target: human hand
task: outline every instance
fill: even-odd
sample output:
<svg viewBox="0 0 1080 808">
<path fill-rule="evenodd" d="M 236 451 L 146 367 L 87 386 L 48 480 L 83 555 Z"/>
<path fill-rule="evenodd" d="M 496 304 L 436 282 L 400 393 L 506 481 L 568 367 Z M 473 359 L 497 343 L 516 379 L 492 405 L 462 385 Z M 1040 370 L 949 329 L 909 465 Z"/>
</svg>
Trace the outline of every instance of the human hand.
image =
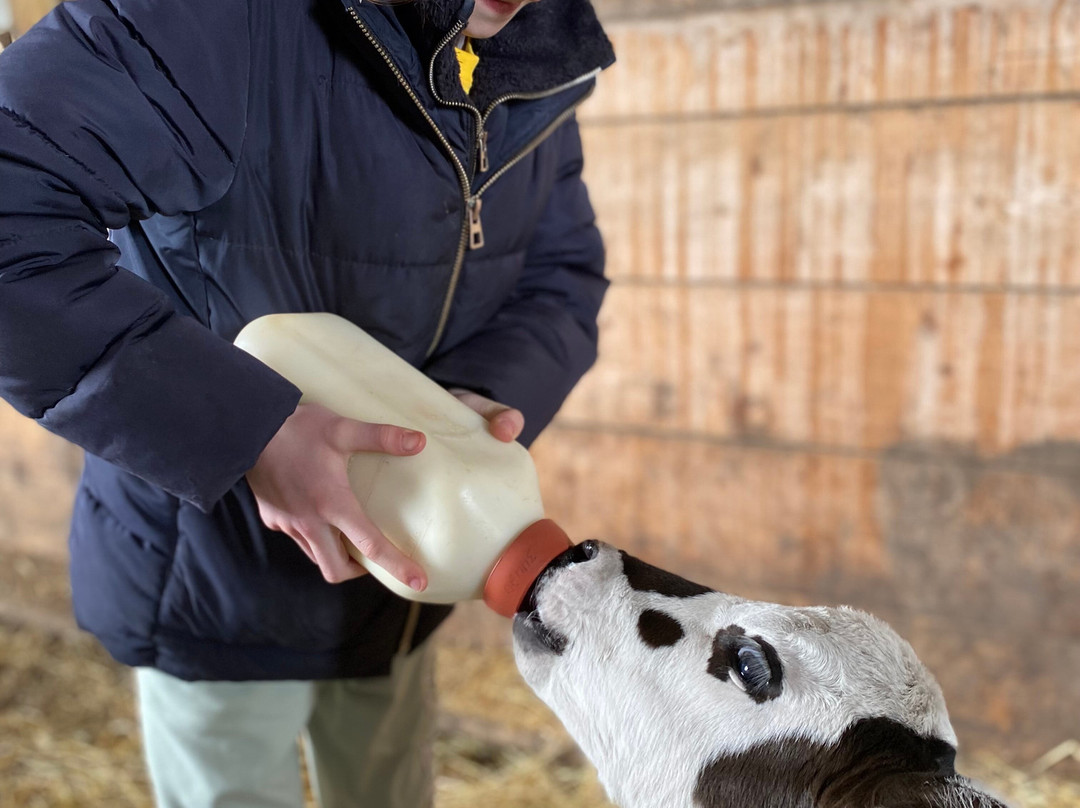
<svg viewBox="0 0 1080 808">
<path fill-rule="evenodd" d="M 366 570 L 346 551 L 343 541 L 350 541 L 360 553 L 415 590 L 422 591 L 428 583 L 423 569 L 397 549 L 364 513 L 351 488 L 347 472 L 349 457 L 358 452 L 379 452 L 402 457 L 421 452 L 426 442 L 423 433 L 395 426 L 369 423 L 345 418 L 318 404 L 300 404 L 263 450 L 253 468 L 246 475 L 257 502 L 262 522 L 271 529 L 280 531 L 291 537 L 319 568 L 327 582 L 338 583 L 366 574 Z"/>
<path fill-rule="evenodd" d="M 490 433 L 503 442 L 512 442 L 520 435 L 524 426 L 524 417 L 520 410 L 501 404 L 472 391 L 461 388 L 453 388 L 448 391 L 488 421 Z"/>
</svg>

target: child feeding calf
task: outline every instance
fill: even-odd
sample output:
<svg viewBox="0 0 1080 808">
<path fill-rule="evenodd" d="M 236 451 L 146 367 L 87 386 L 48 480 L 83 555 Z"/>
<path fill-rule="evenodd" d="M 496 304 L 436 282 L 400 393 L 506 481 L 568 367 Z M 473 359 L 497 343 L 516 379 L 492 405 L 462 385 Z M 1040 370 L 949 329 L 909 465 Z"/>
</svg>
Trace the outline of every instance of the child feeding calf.
<svg viewBox="0 0 1080 808">
<path fill-rule="evenodd" d="M 939 686 L 905 641 L 873 616 L 848 608 L 795 608 L 742 599 L 703 587 L 640 561 L 603 543 L 588 541 L 566 552 L 540 577 L 514 620 L 514 655 L 524 679 L 559 718 L 595 766 L 609 797 L 622 808 L 1006 808 L 954 771 L 956 739 Z"/>
</svg>

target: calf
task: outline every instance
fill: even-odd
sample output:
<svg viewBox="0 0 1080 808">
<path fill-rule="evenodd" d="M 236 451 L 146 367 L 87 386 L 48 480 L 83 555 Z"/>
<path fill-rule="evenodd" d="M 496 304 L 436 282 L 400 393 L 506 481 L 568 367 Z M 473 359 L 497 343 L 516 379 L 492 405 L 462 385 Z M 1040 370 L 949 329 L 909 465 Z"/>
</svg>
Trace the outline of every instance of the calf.
<svg viewBox="0 0 1080 808">
<path fill-rule="evenodd" d="M 880 620 L 850 608 L 795 608 L 737 598 L 687 581 L 599 542 L 584 542 L 561 556 L 539 579 L 514 622 L 514 656 L 525 680 L 556 714 L 595 766 L 610 799 L 624 808 L 1005 808 L 954 771 L 955 738 L 939 686 L 908 645 Z"/>
</svg>

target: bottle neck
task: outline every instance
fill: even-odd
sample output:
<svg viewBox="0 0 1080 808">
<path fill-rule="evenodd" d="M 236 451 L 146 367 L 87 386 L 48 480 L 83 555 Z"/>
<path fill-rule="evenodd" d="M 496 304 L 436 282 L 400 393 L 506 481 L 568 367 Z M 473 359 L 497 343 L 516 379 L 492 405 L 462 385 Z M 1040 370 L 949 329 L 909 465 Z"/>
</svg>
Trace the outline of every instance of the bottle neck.
<svg viewBox="0 0 1080 808">
<path fill-rule="evenodd" d="M 572 543 L 567 535 L 552 519 L 542 519 L 526 527 L 510 544 L 496 562 L 484 586 L 483 599 L 486 605 L 494 611 L 508 618 L 514 616 L 533 583 L 554 559 L 571 547 Z"/>
</svg>

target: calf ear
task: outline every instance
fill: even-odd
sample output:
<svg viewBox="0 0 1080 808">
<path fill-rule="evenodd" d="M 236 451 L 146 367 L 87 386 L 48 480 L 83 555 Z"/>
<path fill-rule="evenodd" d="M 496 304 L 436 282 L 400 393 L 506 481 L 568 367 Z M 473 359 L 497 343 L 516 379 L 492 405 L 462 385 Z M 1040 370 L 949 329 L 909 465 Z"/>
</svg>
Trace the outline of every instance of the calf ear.
<svg viewBox="0 0 1080 808">
<path fill-rule="evenodd" d="M 832 763 L 837 766 L 820 791 L 822 808 L 1001 808 L 1009 807 L 977 788 L 972 782 L 954 772 L 955 748 L 941 739 L 921 736 L 906 727 L 888 719 L 877 718 L 861 720 L 847 732 L 831 753 Z"/>
<path fill-rule="evenodd" d="M 890 719 L 872 718 L 859 721 L 845 732 L 838 744 L 828 750 L 823 761 L 818 792 L 822 808 L 1008 808 L 1000 802 L 978 790 L 966 779 L 957 775 L 954 768 L 955 748 L 941 739 L 919 735 L 909 728 Z"/>
</svg>

